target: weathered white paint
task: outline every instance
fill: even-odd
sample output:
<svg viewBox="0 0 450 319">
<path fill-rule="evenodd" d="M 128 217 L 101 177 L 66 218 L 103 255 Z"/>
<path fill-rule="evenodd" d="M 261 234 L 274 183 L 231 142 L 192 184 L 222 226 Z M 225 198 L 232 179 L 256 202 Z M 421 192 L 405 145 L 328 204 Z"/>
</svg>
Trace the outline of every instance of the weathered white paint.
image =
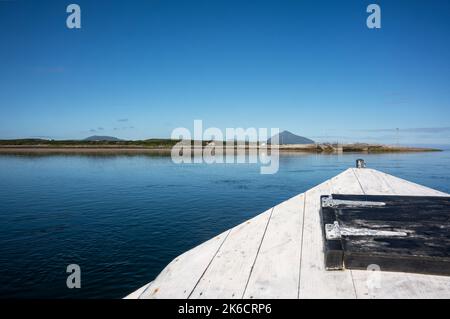
<svg viewBox="0 0 450 319">
<path fill-rule="evenodd" d="M 331 193 L 338 194 L 353 194 L 358 195 L 363 194 L 360 186 L 353 169 L 349 168 L 342 173 L 334 177 L 330 180 L 331 186 Z"/>
<path fill-rule="evenodd" d="M 419 196 L 450 196 L 447 194 L 427 187 L 408 181 L 399 178 L 379 171 L 371 170 L 374 175 L 378 175 L 385 179 L 386 182 L 390 185 L 390 189 L 391 193 L 390 194 L 402 195 Z"/>
<path fill-rule="evenodd" d="M 174 259 L 142 293 L 138 298 L 170 298 L 183 299 L 188 298 L 193 289 L 227 237 L 230 231 L 226 231 L 220 235 L 194 248 Z"/>
<path fill-rule="evenodd" d="M 227 239 L 214 258 L 195 288 L 190 298 L 222 298 L 226 299 L 237 298 L 242 298 L 249 277 L 270 218 L 273 208 L 264 213 L 232 229 Z"/>
<path fill-rule="evenodd" d="M 151 281 L 150 283 L 148 283 L 137 290 L 133 292 L 122 299 L 139 299 L 139 298 L 142 294 L 152 283 Z"/>
<path fill-rule="evenodd" d="M 305 197 L 305 213 L 304 220 L 302 254 L 301 261 L 299 289 L 299 298 L 355 298 L 355 293 L 352 280 L 351 273 L 343 271 L 325 271 L 323 244 L 323 238 L 320 219 L 320 195 L 329 195 L 331 190 L 331 182 L 328 181 L 306 192 Z"/>
<path fill-rule="evenodd" d="M 357 178 L 362 190 L 365 194 L 376 195 L 384 195 L 391 194 L 391 188 L 386 181 L 384 177 L 379 174 L 374 174 L 371 169 L 366 168 L 364 169 L 352 169 L 354 173 Z"/>
<path fill-rule="evenodd" d="M 299 277 L 301 246 L 304 202 L 304 195 L 301 194 L 275 207 L 274 208 L 269 224 L 253 268 L 244 296 L 244 298 L 279 298 L 290 299 L 297 298 Z"/>
<path fill-rule="evenodd" d="M 333 298 L 450 298 L 450 277 L 436 276 L 402 273 L 361 271 L 363 270 L 325 271 L 324 264 L 322 232 L 320 224 L 320 196 L 332 194 L 407 195 L 438 196 L 450 195 L 371 169 L 348 169 L 348 170 L 304 193 L 297 196 L 210 240 L 178 257 L 168 265 L 154 281 L 131 294 L 126 298 Z M 374 286 L 373 275 L 377 276 L 378 282 Z"/>
</svg>

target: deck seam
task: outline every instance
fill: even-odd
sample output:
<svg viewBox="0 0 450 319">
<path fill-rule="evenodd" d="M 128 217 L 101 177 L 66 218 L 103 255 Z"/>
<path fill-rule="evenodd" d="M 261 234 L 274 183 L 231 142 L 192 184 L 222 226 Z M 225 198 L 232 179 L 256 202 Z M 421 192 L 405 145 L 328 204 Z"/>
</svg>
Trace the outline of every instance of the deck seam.
<svg viewBox="0 0 450 319">
<path fill-rule="evenodd" d="M 303 248 L 304 231 L 305 219 L 306 202 L 307 192 L 305 192 L 304 195 L 303 211 L 302 222 L 302 232 L 301 245 L 300 250 L 301 248 L 300 257 L 299 274 L 297 299 L 300 299 L 300 291 L 301 273 L 302 264 Z"/>
<path fill-rule="evenodd" d="M 363 188 L 361 183 L 355 171 L 355 168 L 352 168 L 352 171 L 362 191 L 365 196 L 366 194 L 367 193 L 363 190 L 365 189 Z"/>
<path fill-rule="evenodd" d="M 272 217 L 273 212 L 276 206 L 273 206 L 271 210 L 270 215 L 267 222 L 266 226 L 263 233 L 262 238 L 257 251 L 256 254 L 255 258 L 251 267 L 249 275 L 243 292 L 241 300 L 242 299 L 244 299 L 245 293 L 247 289 L 256 261 L 259 255 L 260 250 L 266 234 L 268 227 Z"/>
<path fill-rule="evenodd" d="M 355 294 L 355 299 L 359 299 L 358 297 L 358 293 L 356 287 L 354 278 L 354 274 L 352 270 L 350 268 L 350 274 L 352 279 L 352 283 Z M 366 195 L 366 193 L 361 184 L 357 175 L 355 171 L 355 168 L 352 168 L 352 171 L 358 183 L 363 194 Z"/>
<path fill-rule="evenodd" d="M 141 297 L 147 290 L 151 285 L 153 282 L 152 280 L 151 282 L 143 286 L 144 287 L 145 287 L 143 291 L 135 298 L 137 299 L 141 299 Z"/>
<path fill-rule="evenodd" d="M 157 278 L 156 276 L 155 280 L 154 280 L 147 285 L 147 286 L 137 298 L 137 299 L 141 299 L 141 298 L 144 294 L 145 293 L 146 293 L 152 284 L 156 279 Z"/>
<path fill-rule="evenodd" d="M 227 239 L 229 234 L 230 234 L 232 229 L 230 229 L 227 233 L 224 239 L 207 265 L 199 278 L 194 286 L 186 299 L 190 299 L 190 298 L 198 285 L 206 272 L 214 259 Z"/>
</svg>

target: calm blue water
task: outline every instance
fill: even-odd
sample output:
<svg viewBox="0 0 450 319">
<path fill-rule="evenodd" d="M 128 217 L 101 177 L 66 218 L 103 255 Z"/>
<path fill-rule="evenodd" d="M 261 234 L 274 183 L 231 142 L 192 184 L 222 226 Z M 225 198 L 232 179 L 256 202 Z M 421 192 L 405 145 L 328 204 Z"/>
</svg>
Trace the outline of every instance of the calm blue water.
<svg viewBox="0 0 450 319">
<path fill-rule="evenodd" d="M 58 156 L 29 157 L 21 156 L 0 156 L 0 297 L 77 298 L 120 298 L 150 281 L 177 255 L 221 232 L 295 195 L 304 191 L 354 165 L 355 159 L 363 156 L 369 166 L 445 192 L 450 192 L 450 151 L 438 153 L 367 155 L 290 155 L 280 157 L 280 172 L 275 175 L 260 175 L 256 164 L 174 165 L 169 157 L 147 156 Z M 66 266 L 73 263 L 80 265 L 82 274 L 82 288 L 70 290 L 66 286 Z"/>
</svg>

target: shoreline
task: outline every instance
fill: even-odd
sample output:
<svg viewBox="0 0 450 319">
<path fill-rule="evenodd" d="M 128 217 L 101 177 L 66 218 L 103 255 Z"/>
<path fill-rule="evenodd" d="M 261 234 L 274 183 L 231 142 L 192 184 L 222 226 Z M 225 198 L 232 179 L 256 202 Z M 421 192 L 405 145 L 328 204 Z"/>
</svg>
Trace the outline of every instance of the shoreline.
<svg viewBox="0 0 450 319">
<path fill-rule="evenodd" d="M 108 154 L 112 155 L 129 154 L 170 154 L 172 147 L 150 147 L 130 145 L 70 145 L 60 145 L 56 146 L 46 145 L 0 145 L 0 154 L 60 154 Z M 337 147 L 330 145 L 314 144 L 316 145 L 280 145 L 278 149 L 279 153 L 314 153 L 318 154 L 351 153 L 359 153 L 363 154 L 376 153 L 411 153 L 434 152 L 442 152 L 442 149 L 394 146 L 378 145 L 362 145 L 350 144 Z M 233 149 L 235 150 L 256 151 L 262 149 L 271 152 L 270 148 L 260 148 L 256 146 L 247 146 L 241 148 L 233 147 L 225 148 L 225 151 Z M 193 148 L 194 153 L 201 153 L 204 148 Z"/>
</svg>

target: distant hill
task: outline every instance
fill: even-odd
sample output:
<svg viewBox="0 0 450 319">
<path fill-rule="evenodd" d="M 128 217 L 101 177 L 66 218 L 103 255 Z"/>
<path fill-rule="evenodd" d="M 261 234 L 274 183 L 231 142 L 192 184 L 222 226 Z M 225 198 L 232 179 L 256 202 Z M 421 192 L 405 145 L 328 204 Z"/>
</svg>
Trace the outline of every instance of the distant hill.
<svg viewBox="0 0 450 319">
<path fill-rule="evenodd" d="M 294 134 L 288 131 L 284 131 L 278 134 L 278 145 L 279 144 L 284 144 L 282 145 L 293 144 L 316 144 L 313 140 L 300 136 Z M 277 136 L 277 135 L 275 135 L 267 140 L 268 145 L 269 144 L 273 144 L 271 142 L 273 138 Z"/>
<path fill-rule="evenodd" d="M 121 141 L 121 140 L 115 137 L 107 136 L 101 136 L 93 135 L 95 136 L 91 136 L 84 139 L 83 141 Z"/>
</svg>

